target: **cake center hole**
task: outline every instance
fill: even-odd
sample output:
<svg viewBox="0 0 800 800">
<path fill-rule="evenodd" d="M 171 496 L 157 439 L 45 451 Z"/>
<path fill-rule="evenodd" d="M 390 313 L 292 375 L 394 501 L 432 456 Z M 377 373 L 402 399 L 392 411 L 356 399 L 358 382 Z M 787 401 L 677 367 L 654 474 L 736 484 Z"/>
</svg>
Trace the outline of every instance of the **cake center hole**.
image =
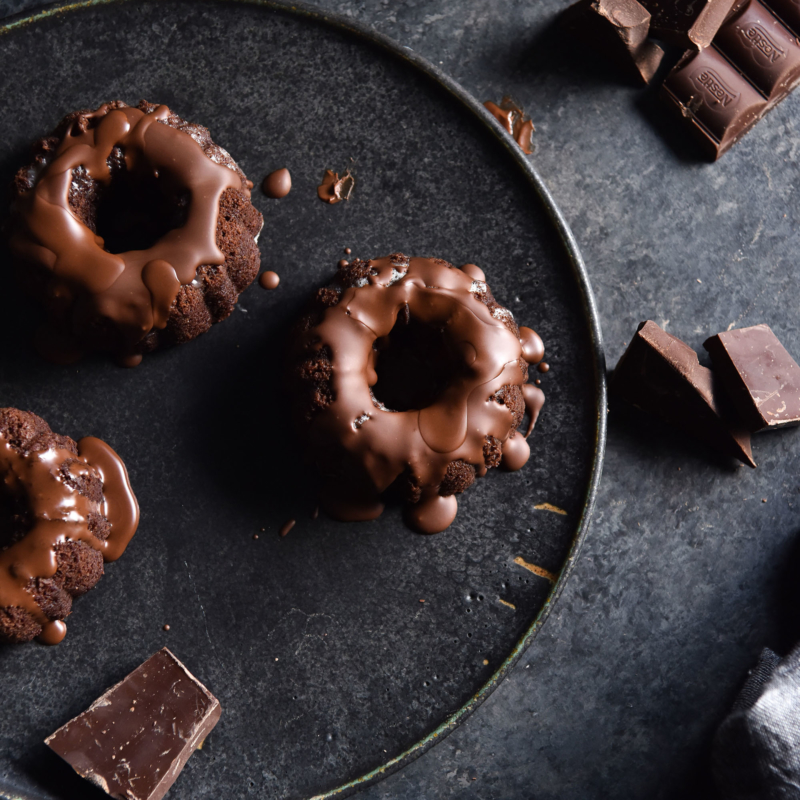
<svg viewBox="0 0 800 800">
<path fill-rule="evenodd" d="M 77 203 L 79 215 L 91 226 L 93 220 L 96 233 L 104 239 L 106 251 L 115 254 L 137 250 L 147 250 L 171 230 L 181 227 L 185 223 L 189 204 L 188 194 L 180 195 L 167 191 L 163 180 L 158 179 L 152 170 L 148 170 L 146 175 L 134 174 L 128 171 L 120 156 L 115 160 L 113 153 L 109 162 L 112 168 L 112 179 L 109 185 L 102 186 L 93 181 L 86 181 L 91 184 L 83 202 L 78 192 L 76 199 L 70 198 L 73 208 Z M 88 221 L 79 211 L 85 202 L 84 213 L 89 216 Z M 94 220 L 90 219 L 93 211 L 90 206 L 94 199 Z"/>
<path fill-rule="evenodd" d="M 432 405 L 455 380 L 466 374 L 466 367 L 462 356 L 455 348 L 441 326 L 424 323 L 411 317 L 408 321 L 402 311 L 390 334 L 377 340 L 374 344 L 378 381 L 372 388 L 374 396 L 388 408 L 397 411 L 418 410 Z"/>
</svg>

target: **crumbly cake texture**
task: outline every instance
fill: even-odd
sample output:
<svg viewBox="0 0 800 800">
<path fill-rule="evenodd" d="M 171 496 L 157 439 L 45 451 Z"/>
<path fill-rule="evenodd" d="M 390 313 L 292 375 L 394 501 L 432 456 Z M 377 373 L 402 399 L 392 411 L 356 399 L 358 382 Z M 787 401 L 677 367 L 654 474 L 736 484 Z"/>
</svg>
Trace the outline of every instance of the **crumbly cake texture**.
<svg viewBox="0 0 800 800">
<path fill-rule="evenodd" d="M 382 513 L 386 497 L 399 496 L 406 505 L 406 522 L 421 533 L 440 532 L 452 522 L 457 510 L 456 496 L 501 461 L 507 469 L 520 469 L 531 454 L 526 442 L 545 399 L 540 389 L 528 383 L 529 364 L 540 362 L 545 352 L 540 338 L 530 328 L 519 328 L 510 311 L 496 302 L 479 268 L 469 264 L 459 269 L 440 259 L 413 258 L 398 253 L 369 261 L 355 260 L 340 267 L 332 284 L 318 290 L 293 332 L 289 371 L 289 384 L 297 426 L 305 439 L 308 458 L 322 476 L 321 506 L 334 517 L 345 520 L 374 519 Z M 402 386 L 424 373 L 421 383 L 445 376 L 431 391 L 415 391 L 400 410 L 383 403 L 387 391 L 402 401 Z M 385 358 L 399 359 L 393 339 L 416 353 L 400 381 L 382 371 Z M 527 411 L 529 420 L 527 433 L 517 431 Z"/>
<path fill-rule="evenodd" d="M 256 278 L 261 260 L 256 240 L 264 219 L 250 201 L 251 184 L 231 156 L 213 141 L 206 127 L 186 121 L 166 107 L 141 101 L 136 109 L 116 100 L 93 110 L 80 110 L 67 115 L 50 135 L 34 143 L 32 161 L 14 177 L 10 244 L 20 282 L 26 291 L 45 306 L 49 326 L 77 350 L 107 350 L 123 358 L 192 340 L 231 313 L 241 292 Z M 98 233 L 104 202 L 120 202 L 120 193 L 131 190 L 133 197 L 122 197 L 127 215 L 142 214 L 131 224 L 134 236 L 145 230 L 151 241 L 150 248 L 111 253 Z"/>
<path fill-rule="evenodd" d="M 131 492 L 126 471 L 113 450 L 97 439 L 83 439 L 79 444 L 69 437 L 55 434 L 44 420 L 33 413 L 4 407 L 0 411 L 0 643 L 22 643 L 43 635 L 47 643 L 58 643 L 66 628 L 56 624 L 70 615 L 73 599 L 91 590 L 104 574 L 104 561 L 119 557 L 138 525 L 138 507 Z"/>
</svg>

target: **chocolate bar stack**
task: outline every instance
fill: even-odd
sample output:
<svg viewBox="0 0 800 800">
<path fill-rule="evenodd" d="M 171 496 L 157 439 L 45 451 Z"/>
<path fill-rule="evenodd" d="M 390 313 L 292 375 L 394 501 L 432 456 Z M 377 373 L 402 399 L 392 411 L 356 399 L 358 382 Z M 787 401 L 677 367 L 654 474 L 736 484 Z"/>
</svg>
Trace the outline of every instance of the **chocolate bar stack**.
<svg viewBox="0 0 800 800">
<path fill-rule="evenodd" d="M 618 64 L 623 63 L 647 84 L 654 78 L 664 52 L 653 40 L 684 49 L 684 53 L 665 79 L 661 89 L 661 97 L 694 135 L 707 155 L 715 161 L 740 139 L 771 109 L 787 96 L 800 82 L 800 0 L 580 0 L 566 15 L 570 28 L 585 41 L 599 47 Z"/>
</svg>

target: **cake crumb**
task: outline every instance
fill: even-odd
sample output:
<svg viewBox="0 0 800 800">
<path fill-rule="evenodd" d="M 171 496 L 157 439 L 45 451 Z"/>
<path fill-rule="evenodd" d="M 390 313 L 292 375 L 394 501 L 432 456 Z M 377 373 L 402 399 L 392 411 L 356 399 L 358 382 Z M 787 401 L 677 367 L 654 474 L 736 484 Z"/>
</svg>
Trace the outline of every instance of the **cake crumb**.
<svg viewBox="0 0 800 800">
<path fill-rule="evenodd" d="M 566 516 L 568 512 L 556 506 L 546 502 L 539 504 L 538 504 L 533 507 L 537 510 L 549 511 L 557 514 Z"/>
</svg>

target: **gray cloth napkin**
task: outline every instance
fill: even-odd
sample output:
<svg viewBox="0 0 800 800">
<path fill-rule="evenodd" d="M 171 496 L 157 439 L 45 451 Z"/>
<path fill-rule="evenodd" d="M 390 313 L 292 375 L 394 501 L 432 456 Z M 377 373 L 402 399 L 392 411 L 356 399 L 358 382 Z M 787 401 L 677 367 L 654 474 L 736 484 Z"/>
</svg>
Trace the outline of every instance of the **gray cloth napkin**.
<svg viewBox="0 0 800 800">
<path fill-rule="evenodd" d="M 715 780 L 724 800 L 800 800 L 800 645 L 782 659 L 767 648 L 763 651 L 757 665 L 751 672 L 730 714 L 718 729 L 713 745 L 712 761 Z"/>
</svg>

